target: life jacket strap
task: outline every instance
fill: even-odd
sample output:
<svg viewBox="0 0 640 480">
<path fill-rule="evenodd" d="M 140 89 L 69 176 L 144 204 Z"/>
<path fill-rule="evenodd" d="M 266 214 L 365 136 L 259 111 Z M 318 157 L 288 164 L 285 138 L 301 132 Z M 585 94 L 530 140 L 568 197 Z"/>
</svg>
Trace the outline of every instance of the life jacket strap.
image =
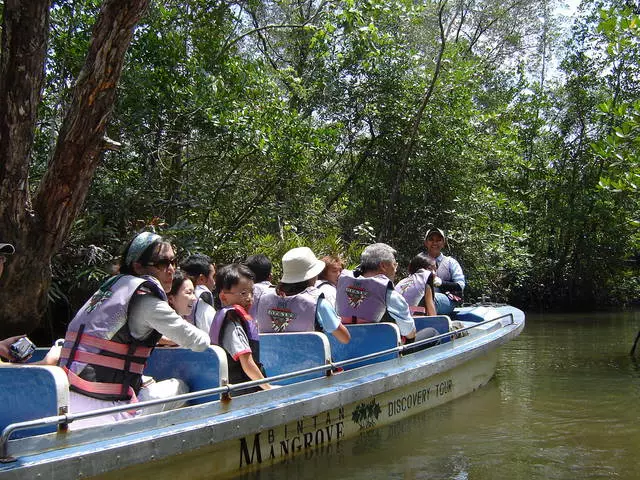
<svg viewBox="0 0 640 480">
<path fill-rule="evenodd" d="M 125 359 L 107 356 L 101 354 L 88 352 L 78 349 L 73 357 L 73 361 L 76 362 L 85 363 L 110 368 L 117 370 L 138 374 L 142 374 L 144 368 L 145 362 L 143 359 L 142 363 L 132 362 L 128 362 Z M 70 358 L 71 350 L 72 349 L 64 348 L 61 351 L 61 359 Z"/>
<path fill-rule="evenodd" d="M 65 367 L 63 367 L 68 377 L 70 384 L 82 392 L 104 395 L 122 396 L 122 384 L 117 383 L 94 382 L 83 379 Z M 135 392 L 132 387 L 129 387 L 127 393 L 130 398 L 130 403 L 137 403 L 138 401 Z"/>
<path fill-rule="evenodd" d="M 420 313 L 426 313 L 426 309 L 424 307 L 420 306 L 409 306 L 409 309 L 411 314 Z"/>
<path fill-rule="evenodd" d="M 95 347 L 108 352 L 124 356 L 130 355 L 129 349 L 130 351 L 129 345 L 90 335 L 72 331 L 67 333 L 65 337 L 65 342 L 69 341 L 75 343 L 77 342 L 82 345 L 85 346 Z M 148 358 L 153 350 L 153 348 L 141 346 L 138 346 L 133 353 L 132 356 L 144 358 Z M 79 343 L 78 341 L 78 337 L 80 337 Z"/>
</svg>

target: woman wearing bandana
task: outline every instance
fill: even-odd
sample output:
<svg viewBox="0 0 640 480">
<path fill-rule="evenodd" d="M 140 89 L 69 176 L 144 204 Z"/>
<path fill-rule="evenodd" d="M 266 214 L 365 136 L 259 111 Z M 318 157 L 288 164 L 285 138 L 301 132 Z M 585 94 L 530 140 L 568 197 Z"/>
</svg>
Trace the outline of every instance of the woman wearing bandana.
<svg viewBox="0 0 640 480">
<path fill-rule="evenodd" d="M 187 322 L 168 304 L 166 292 L 170 291 L 176 264 L 176 258 L 171 244 L 155 233 L 141 232 L 125 248 L 120 264 L 120 273 L 106 281 L 78 312 L 68 327 L 59 362 L 67 373 L 70 385 L 70 411 L 76 413 L 129 403 L 135 403 L 143 385 L 142 374 L 146 361 L 156 344 L 163 335 L 180 346 L 203 352 L 210 343 L 208 334 Z M 73 427 L 103 424 L 131 417 L 136 414 L 128 411 L 105 416 L 95 417 L 74 422 Z M 167 381 L 166 396 L 185 392 L 184 383 L 175 379 Z"/>
</svg>

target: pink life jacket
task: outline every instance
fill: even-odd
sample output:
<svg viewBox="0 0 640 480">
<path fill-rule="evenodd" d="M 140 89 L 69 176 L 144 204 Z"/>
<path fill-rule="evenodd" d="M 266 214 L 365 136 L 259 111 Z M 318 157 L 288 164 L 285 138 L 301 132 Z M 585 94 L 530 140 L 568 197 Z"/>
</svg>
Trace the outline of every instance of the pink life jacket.
<svg viewBox="0 0 640 480">
<path fill-rule="evenodd" d="M 372 277 L 354 276 L 354 272 L 344 269 L 338 279 L 336 305 L 338 314 L 344 324 L 357 323 L 373 323 L 381 321 L 386 312 L 386 297 L 388 289 L 393 289 L 393 284 L 389 278 L 381 274 Z"/>
<path fill-rule="evenodd" d="M 68 374 L 70 389 L 91 397 L 106 400 L 135 400 L 135 396 L 142 384 L 141 375 L 147 360 L 162 335 L 154 330 L 146 339 L 138 340 L 132 337 L 128 323 L 128 313 L 130 301 L 135 294 L 152 294 L 166 301 L 167 297 L 162 287 L 155 278 L 147 276 L 117 275 L 106 281 L 78 312 L 68 327 L 59 362 Z"/>
<path fill-rule="evenodd" d="M 420 306 L 420 302 L 423 300 L 428 282 L 432 274 L 431 271 L 424 269 L 419 269 L 417 272 L 403 279 L 395 285 L 395 290 L 403 296 L 409 305 L 410 313 L 425 313 L 425 309 L 424 306 Z"/>
</svg>

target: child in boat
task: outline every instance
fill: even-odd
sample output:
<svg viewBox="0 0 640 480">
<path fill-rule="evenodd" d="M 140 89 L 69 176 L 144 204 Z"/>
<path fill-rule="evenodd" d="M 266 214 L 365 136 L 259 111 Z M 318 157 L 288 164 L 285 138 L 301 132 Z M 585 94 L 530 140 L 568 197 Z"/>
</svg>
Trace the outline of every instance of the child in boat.
<svg viewBox="0 0 640 480">
<path fill-rule="evenodd" d="M 340 343 L 348 343 L 350 339 L 350 334 L 337 315 L 333 306 L 325 300 L 322 292 L 315 287 L 318 274 L 325 268 L 325 263 L 317 259 L 309 247 L 299 247 L 289 251 L 282 257 L 283 273 L 281 281 L 275 291 L 270 291 L 263 294 L 257 309 L 256 317 L 261 333 L 273 332 L 277 333 L 290 332 L 313 331 L 317 330 L 332 334 Z"/>
<path fill-rule="evenodd" d="M 410 275 L 397 283 L 395 290 L 403 296 L 409 305 L 409 308 L 412 314 L 416 313 L 430 315 L 428 316 L 436 315 L 436 310 L 434 300 L 434 291 L 433 287 L 435 262 L 425 253 L 420 253 L 410 261 L 408 269 Z"/>
<path fill-rule="evenodd" d="M 184 318 L 188 321 L 205 332 L 209 332 L 211 324 L 215 315 L 214 300 L 213 292 L 215 289 L 215 267 L 209 256 L 202 254 L 193 254 L 186 258 L 180 265 L 180 269 L 186 273 L 193 283 L 195 296 L 197 300 L 191 312 Z"/>
<path fill-rule="evenodd" d="M 216 278 L 216 286 L 223 308 L 216 313 L 210 332 L 211 343 L 221 346 L 226 352 L 229 366 L 229 382 L 235 384 L 265 378 L 265 373 L 260 362 L 258 329 L 256 323 L 248 313 L 253 301 L 253 285 L 254 273 L 245 265 L 236 263 L 224 266 L 217 271 Z M 256 387 L 239 391 L 237 395 L 255 392 L 261 389 L 268 390 L 273 387 L 267 383 Z"/>
<path fill-rule="evenodd" d="M 341 257 L 337 255 L 328 255 L 319 259 L 325 263 L 325 268 L 319 275 L 315 285 L 324 295 L 324 297 L 335 309 L 336 305 L 337 282 L 341 272 L 344 268 L 345 264 Z"/>
<path fill-rule="evenodd" d="M 255 318 L 256 308 L 263 293 L 275 287 L 271 282 L 272 278 L 272 263 L 266 255 L 262 254 L 256 254 L 250 256 L 245 260 L 244 264 L 253 272 L 255 276 L 253 292 L 253 303 L 251 308 L 249 311 L 250 315 Z"/>
</svg>

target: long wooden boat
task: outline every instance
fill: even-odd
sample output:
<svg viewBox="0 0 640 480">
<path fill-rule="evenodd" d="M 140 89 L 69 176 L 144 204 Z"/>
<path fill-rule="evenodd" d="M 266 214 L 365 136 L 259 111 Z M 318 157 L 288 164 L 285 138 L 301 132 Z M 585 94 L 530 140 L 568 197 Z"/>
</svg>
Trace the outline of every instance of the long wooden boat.
<svg viewBox="0 0 640 480">
<path fill-rule="evenodd" d="M 488 383 L 496 370 L 497 348 L 517 336 L 524 327 L 524 313 L 512 306 L 461 308 L 455 315 L 465 328 L 452 332 L 449 316 L 416 318 L 418 327 L 432 326 L 442 333 L 425 344 L 401 345 L 397 326 L 386 323 L 348 326 L 353 339 L 345 346 L 320 333 L 261 334 L 261 354 L 272 384 L 282 385 L 276 389 L 238 396 L 240 389 L 257 384 L 227 385 L 226 354 L 216 345 L 203 354 L 181 349 L 156 348 L 145 371 L 157 379 L 180 377 L 190 385 L 192 392 L 173 399 L 189 401 L 185 407 L 91 428 L 73 428 L 73 421 L 123 408 L 119 407 L 81 414 L 68 413 L 68 382 L 59 367 L 31 366 L 0 367 L 3 390 L 0 396 L 3 408 L 0 420 L 0 479 L 40 478 L 57 479 L 96 477 L 115 478 L 133 474 L 133 478 L 209 478 L 245 473 L 318 448 L 331 447 L 366 430 L 392 423 L 467 394 Z M 157 401 L 140 403 L 139 407 L 155 405 Z"/>
</svg>

